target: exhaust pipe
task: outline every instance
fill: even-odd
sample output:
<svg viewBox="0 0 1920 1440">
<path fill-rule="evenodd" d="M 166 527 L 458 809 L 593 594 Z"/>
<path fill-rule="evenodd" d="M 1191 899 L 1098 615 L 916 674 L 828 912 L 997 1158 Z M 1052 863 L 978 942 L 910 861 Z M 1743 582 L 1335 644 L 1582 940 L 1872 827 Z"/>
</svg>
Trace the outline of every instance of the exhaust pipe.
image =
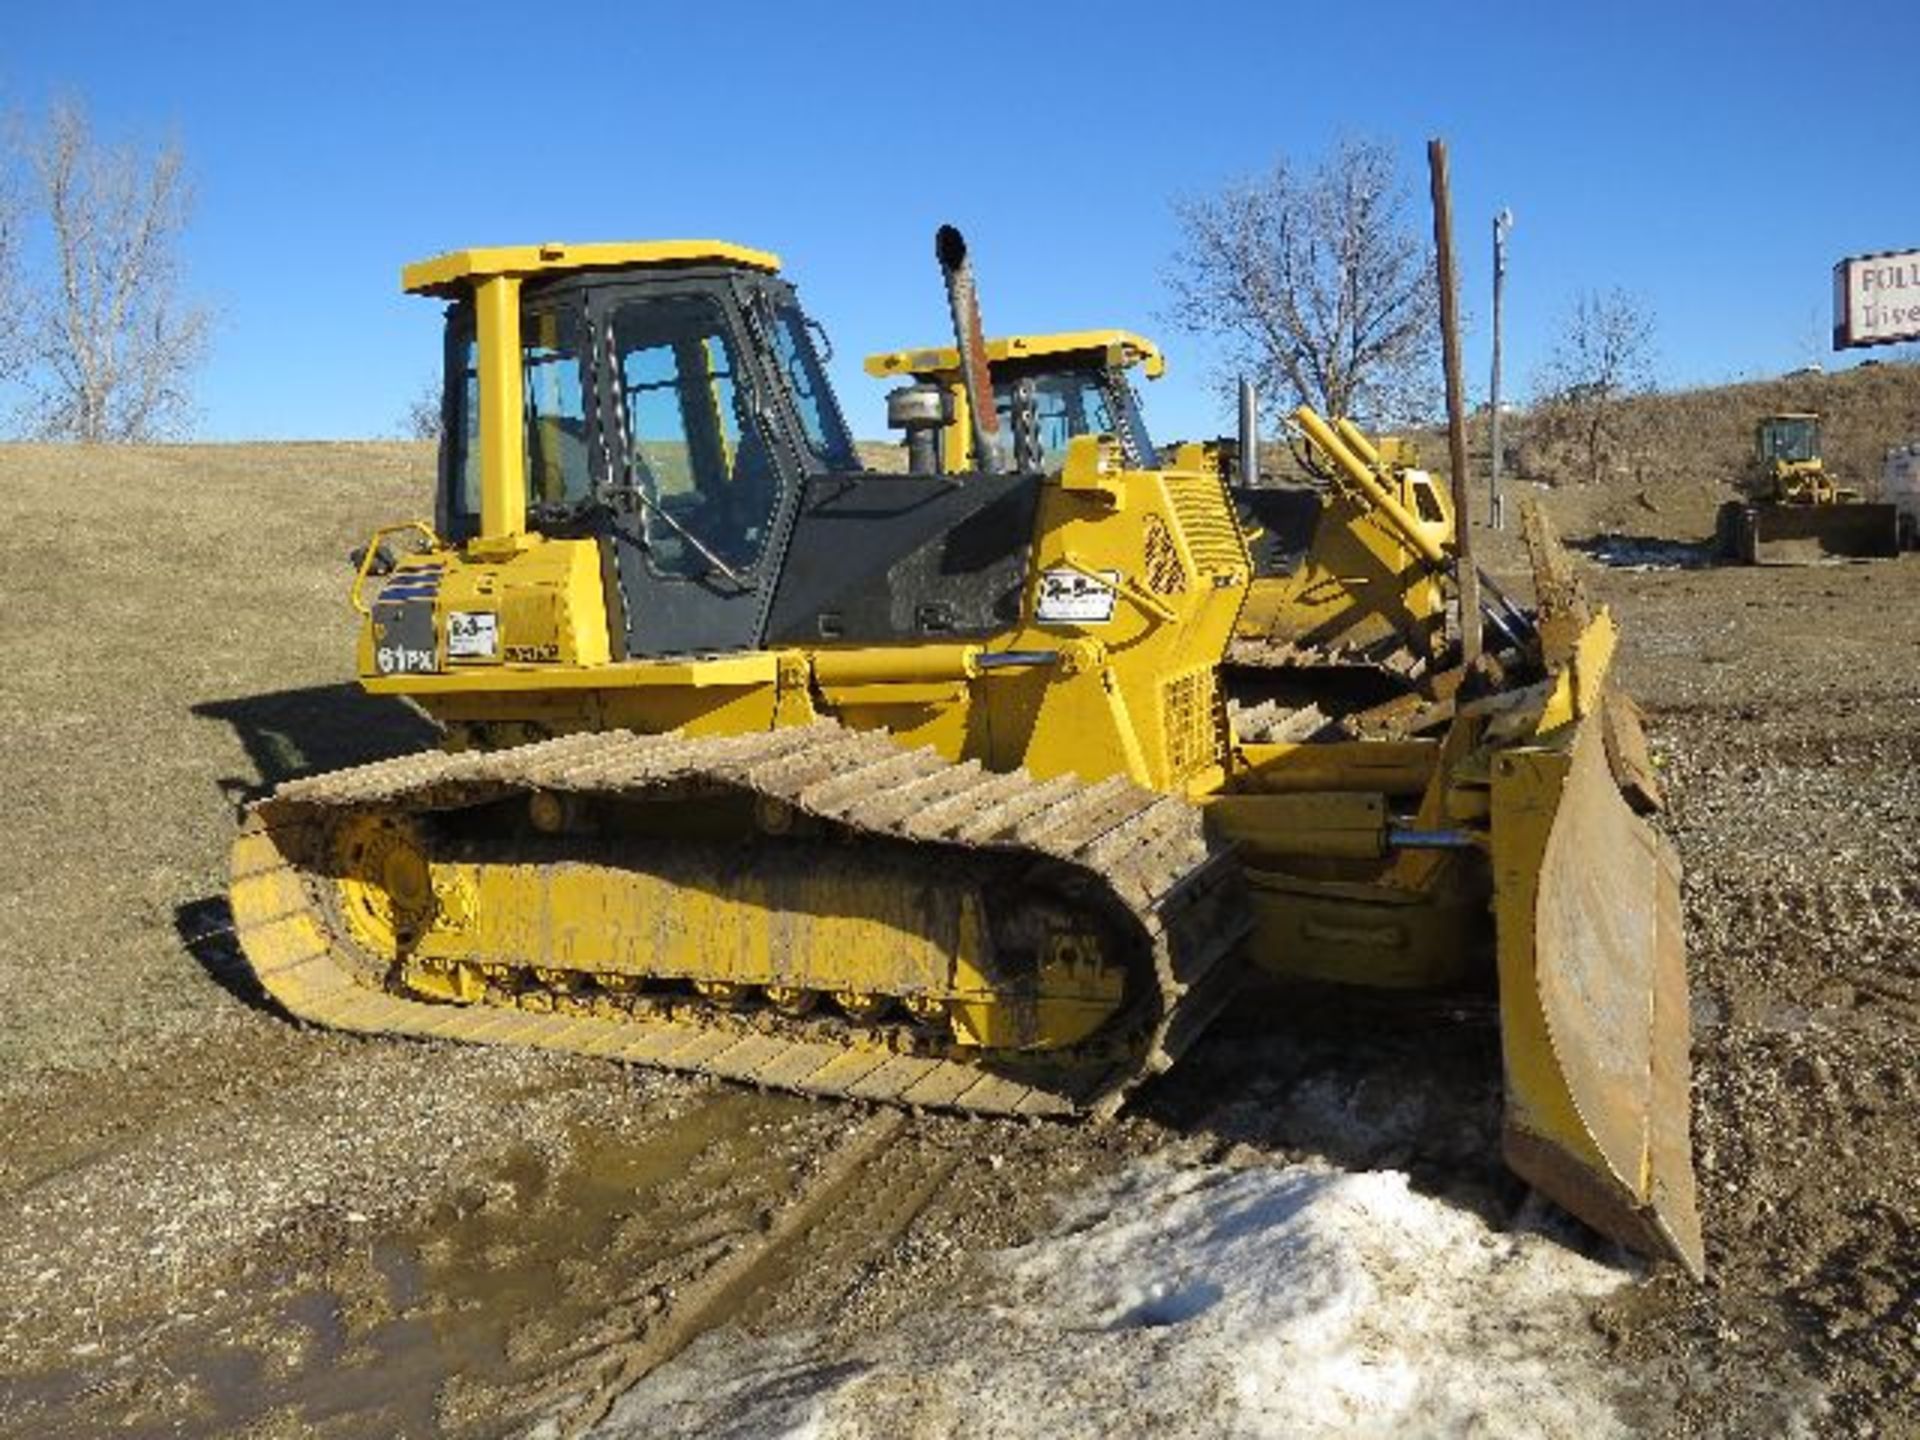
<svg viewBox="0 0 1920 1440">
<path fill-rule="evenodd" d="M 1002 468 L 997 443 L 999 423 L 988 366 L 977 294 L 964 237 L 956 227 L 943 224 L 936 233 L 936 253 L 946 286 L 964 388 L 968 402 L 977 468 L 984 473 L 998 473 Z"/>
<path fill-rule="evenodd" d="M 1243 377 L 1238 384 L 1238 420 L 1239 480 L 1242 488 L 1256 488 L 1260 482 L 1260 470 L 1258 452 L 1258 416 L 1256 391 L 1252 382 Z"/>
</svg>

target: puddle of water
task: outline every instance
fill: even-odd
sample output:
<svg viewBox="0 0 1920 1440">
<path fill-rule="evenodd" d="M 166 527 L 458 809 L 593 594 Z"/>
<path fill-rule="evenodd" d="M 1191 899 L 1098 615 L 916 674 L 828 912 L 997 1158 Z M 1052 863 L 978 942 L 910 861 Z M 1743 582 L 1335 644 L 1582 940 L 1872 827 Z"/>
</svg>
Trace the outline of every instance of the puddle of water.
<svg viewBox="0 0 1920 1440">
<path fill-rule="evenodd" d="M 268 1419 L 319 1435 L 495 1434 L 515 1425 L 512 1391 L 531 1390 L 568 1363 L 590 1363 L 596 1342 L 581 1338 L 622 1302 L 637 1302 L 691 1256 L 754 1228 L 765 1202 L 789 1189 L 800 1143 L 787 1130 L 810 1106 L 795 1098 L 725 1090 L 654 1134 L 635 1141 L 586 1132 L 572 1137 L 567 1164 L 554 1171 L 530 1148 L 510 1152 L 485 1179 L 435 1206 L 421 1223 L 371 1237 L 325 1260 L 320 1281 L 297 1289 L 292 1275 L 273 1277 L 248 1301 L 169 1331 L 161 1341 L 112 1346 L 81 1364 L 0 1384 L 14 1423 L 45 1417 L 26 1434 L 95 1434 L 104 1422 L 225 1431 Z"/>
</svg>

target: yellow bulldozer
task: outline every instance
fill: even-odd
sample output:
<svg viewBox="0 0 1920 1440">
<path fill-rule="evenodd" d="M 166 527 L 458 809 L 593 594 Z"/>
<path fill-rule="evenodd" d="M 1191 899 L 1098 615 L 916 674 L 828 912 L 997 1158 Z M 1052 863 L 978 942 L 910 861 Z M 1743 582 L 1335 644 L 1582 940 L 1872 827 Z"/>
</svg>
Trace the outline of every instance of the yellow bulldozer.
<svg viewBox="0 0 1920 1440">
<path fill-rule="evenodd" d="M 982 344 L 995 408 L 995 429 L 1000 463 L 1044 470 L 1060 468 L 1071 440 L 1082 435 L 1109 435 L 1136 468 L 1151 468 L 1158 457 L 1130 376 L 1136 370 L 1151 382 L 1165 374 L 1165 360 L 1156 343 L 1121 328 L 987 337 Z M 965 474 L 977 464 L 967 381 L 957 345 L 940 345 L 872 354 L 863 362 L 866 373 L 876 378 L 909 380 L 911 385 L 889 396 L 889 417 L 909 450 L 908 469 Z M 1032 417 L 1028 454 L 1015 456 L 1016 398 Z"/>
<path fill-rule="evenodd" d="M 1454 521 L 1450 496 L 1419 464 L 1412 442 L 1396 437 L 1370 438 L 1347 418 L 1330 423 L 1305 406 L 1292 417 L 1293 450 L 1309 483 L 1266 483 L 1258 472 L 1258 438 L 1250 391 L 1243 390 L 1242 433 L 1232 441 L 1205 444 L 1201 451 L 1227 481 L 1249 545 L 1253 575 L 1221 673 L 1242 738 L 1286 738 L 1328 721 L 1390 729 L 1451 689 L 1440 663 L 1447 650 Z M 1076 435 L 1108 433 L 1138 465 L 1157 463 L 1156 450 L 1130 374 L 1156 380 L 1165 373 L 1165 359 L 1153 341 L 1127 330 L 1100 329 L 990 337 L 984 347 L 998 415 L 1002 456 L 1011 460 L 1022 398 L 1035 421 L 1028 464 L 1057 468 Z M 866 357 L 868 375 L 912 382 L 889 396 L 890 416 L 907 431 L 908 467 L 963 472 L 975 459 L 959 350 L 949 345 L 887 351 Z M 1485 622 L 1515 644 L 1527 621 L 1484 574 Z"/>
<path fill-rule="evenodd" d="M 1540 599 L 1523 641 L 1469 668 L 1443 715 L 1401 737 L 1259 742 L 1235 733 L 1219 681 L 1254 569 L 1227 487 L 1202 446 L 1136 451 L 1120 429 L 1067 436 L 1055 467 L 1035 461 L 1036 409 L 1024 395 L 1010 409 L 1023 441 L 1003 452 L 966 242 L 948 226 L 937 239 L 974 437 L 968 469 L 863 470 L 796 295 L 771 253 L 709 240 L 459 250 L 405 268 L 404 288 L 446 305 L 446 385 L 436 515 L 376 532 L 352 582 L 361 684 L 414 704 L 444 730 L 441 748 L 285 783 L 251 808 L 234 847 L 231 900 L 242 948 L 265 989 L 296 1017 L 349 1030 L 549 1047 L 813 1094 L 993 1114 L 1102 1117 L 1177 1058 L 1221 1011 L 1268 1004 L 1260 978 L 1396 988 L 1478 987 L 1497 995 L 1505 1063 L 1504 1155 L 1515 1172 L 1608 1236 L 1701 1273 L 1703 1255 L 1688 1137 L 1688 1000 L 1674 854 L 1629 804 L 1609 675 L 1617 636 L 1537 517 L 1529 530 Z M 944 407 L 902 402 L 911 429 L 944 426 Z"/>
<path fill-rule="evenodd" d="M 1823 463 L 1820 441 L 1820 416 L 1812 413 L 1784 413 L 1764 417 L 1756 426 L 1755 466 L 1743 485 L 1744 497 L 1724 503 L 1718 514 L 1716 544 L 1723 558 L 1747 564 L 1807 564 L 1839 559 L 1892 558 L 1899 554 L 1899 522 L 1895 505 L 1867 502 L 1858 489 L 1840 485 Z"/>
</svg>

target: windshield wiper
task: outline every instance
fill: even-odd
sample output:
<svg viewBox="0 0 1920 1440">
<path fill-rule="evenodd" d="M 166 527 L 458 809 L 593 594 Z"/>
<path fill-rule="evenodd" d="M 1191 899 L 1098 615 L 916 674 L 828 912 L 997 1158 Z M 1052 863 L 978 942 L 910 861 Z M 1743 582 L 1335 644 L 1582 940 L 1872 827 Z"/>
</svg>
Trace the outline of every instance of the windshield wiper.
<svg viewBox="0 0 1920 1440">
<path fill-rule="evenodd" d="M 603 458 L 603 494 L 607 501 L 631 497 L 657 515 L 706 561 L 745 592 L 755 588 L 752 582 L 724 561 L 684 524 L 675 517 L 641 485 L 636 482 L 633 463 L 630 457 L 625 466 L 624 484 L 616 487 L 613 482 L 613 461 L 610 456 Z"/>
<path fill-rule="evenodd" d="M 683 523 L 671 514 L 662 504 L 647 493 L 644 488 L 634 483 L 630 474 L 626 492 L 632 495 L 667 524 L 708 563 L 745 591 L 754 588 L 747 579 L 724 561 Z"/>
</svg>

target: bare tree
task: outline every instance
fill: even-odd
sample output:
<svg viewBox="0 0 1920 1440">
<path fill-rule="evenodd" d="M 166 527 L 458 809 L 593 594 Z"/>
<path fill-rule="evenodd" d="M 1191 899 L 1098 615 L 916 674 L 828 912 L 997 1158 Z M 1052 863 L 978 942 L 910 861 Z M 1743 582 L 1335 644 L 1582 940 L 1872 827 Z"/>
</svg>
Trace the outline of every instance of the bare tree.
<svg viewBox="0 0 1920 1440">
<path fill-rule="evenodd" d="M 180 150 L 170 143 L 148 158 L 132 147 L 106 147 L 96 141 L 84 111 L 72 102 L 54 106 L 43 127 L 29 136 L 26 149 L 47 222 L 54 275 L 49 294 L 30 307 L 28 347 L 31 426 L 41 437 L 89 442 L 146 440 L 174 431 L 190 418 L 189 380 L 204 353 L 209 321 L 206 311 L 183 303 L 176 247 L 192 205 Z"/>
<path fill-rule="evenodd" d="M 20 286 L 20 250 L 25 211 L 13 155 L 7 145 L 5 132 L 0 130 L 0 385 L 10 380 L 22 369 L 23 301 Z"/>
<path fill-rule="evenodd" d="M 401 420 L 401 436 L 406 439 L 438 441 L 442 436 L 444 428 L 441 385 L 438 377 L 430 377 L 410 404 Z"/>
<path fill-rule="evenodd" d="M 1622 400 L 1653 388 L 1652 369 L 1654 322 L 1650 310 L 1637 298 L 1618 288 L 1607 292 L 1584 292 L 1575 298 L 1556 343 L 1536 381 L 1536 420 L 1552 435 L 1570 436 L 1580 449 L 1585 477 L 1589 484 L 1600 479 L 1603 466 L 1620 444 Z"/>
<path fill-rule="evenodd" d="M 1224 341 L 1227 370 L 1252 375 L 1265 391 L 1314 405 L 1329 414 L 1395 422 L 1431 414 L 1437 391 L 1437 293 L 1429 244 L 1408 220 L 1408 197 L 1389 149 L 1378 141 L 1346 140 L 1312 174 L 1300 174 L 1282 158 L 1264 178 L 1235 184 L 1213 197 L 1175 202 L 1184 241 L 1170 265 L 1171 319 L 1185 330 Z"/>
</svg>

